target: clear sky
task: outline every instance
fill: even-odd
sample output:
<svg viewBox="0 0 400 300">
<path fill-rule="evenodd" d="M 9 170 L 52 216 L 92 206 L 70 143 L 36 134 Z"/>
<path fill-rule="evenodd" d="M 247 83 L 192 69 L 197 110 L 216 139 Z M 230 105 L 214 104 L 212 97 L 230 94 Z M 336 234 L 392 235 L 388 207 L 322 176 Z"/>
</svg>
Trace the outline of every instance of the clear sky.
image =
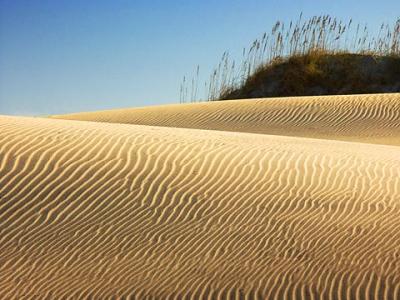
<svg viewBox="0 0 400 300">
<path fill-rule="evenodd" d="M 287 21 L 296 20 L 301 11 L 307 17 L 315 15 L 328 14 L 347 20 L 352 17 L 355 22 L 367 23 L 370 28 L 384 22 L 393 23 L 400 15 L 400 0 L 365 0 L 361 1 L 343 0 L 201 0 L 133 0 L 129 1 L 115 0 L 102 1 L 62 0 L 0 0 L 0 114 L 27 115 L 41 115 L 173 103 L 179 102 L 179 85 L 184 74 L 192 74 L 199 63 L 201 74 L 207 75 L 225 50 L 240 51 L 272 26 L 278 20 Z"/>
</svg>

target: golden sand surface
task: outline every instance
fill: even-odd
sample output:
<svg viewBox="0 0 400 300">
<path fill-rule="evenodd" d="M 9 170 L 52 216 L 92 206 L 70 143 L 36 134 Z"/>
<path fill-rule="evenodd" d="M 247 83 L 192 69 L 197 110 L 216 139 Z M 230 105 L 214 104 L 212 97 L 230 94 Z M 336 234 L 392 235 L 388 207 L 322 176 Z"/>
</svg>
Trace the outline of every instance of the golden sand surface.
<svg viewBox="0 0 400 300">
<path fill-rule="evenodd" d="M 102 122 L 135 124 L 156 126 L 190 128 L 267 134 L 274 135 L 305 137 L 385 144 L 400 145 L 400 93 L 384 94 L 298 97 L 219 101 L 190 104 L 167 105 L 128 109 L 121 109 L 53 116 L 53 118 Z"/>
<path fill-rule="evenodd" d="M 400 299 L 400 147 L 395 146 L 399 141 L 399 94 L 337 97 L 337 112 L 337 116 L 327 113 L 334 110 L 334 97 L 293 98 L 293 104 L 283 99 L 272 100 L 272 109 L 265 100 L 229 102 L 225 111 L 219 102 L 166 107 L 167 111 L 156 119 L 158 108 L 79 114 L 69 118 L 92 120 L 86 121 L 0 116 L 0 299 Z M 269 133 L 268 124 L 297 127 L 285 135 L 256 134 L 248 132 Z M 200 108 L 209 106 L 214 113 L 209 120 Z M 326 104 L 326 108 L 311 109 L 317 99 Z M 234 105 L 243 112 L 229 117 L 229 111 Z M 340 136 L 353 140 L 357 131 L 360 136 L 352 141 L 340 141 Z M 147 117 L 149 125 L 134 125 L 141 119 L 144 123 Z M 302 111 L 299 102 L 310 106 Z M 383 140 L 394 145 L 375 144 Z M 307 118 L 305 111 L 316 112 Z M 374 105 L 373 99 L 383 102 Z M 178 111 L 173 118 L 173 107 Z M 359 113 L 353 111 L 358 105 Z"/>
</svg>

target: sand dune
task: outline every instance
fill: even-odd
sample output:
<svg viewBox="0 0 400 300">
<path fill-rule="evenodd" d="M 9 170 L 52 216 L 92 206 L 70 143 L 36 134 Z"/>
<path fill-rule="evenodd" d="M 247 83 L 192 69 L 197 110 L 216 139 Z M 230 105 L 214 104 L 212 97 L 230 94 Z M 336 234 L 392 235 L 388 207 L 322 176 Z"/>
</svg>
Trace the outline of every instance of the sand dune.
<svg viewBox="0 0 400 300">
<path fill-rule="evenodd" d="M 117 298 L 150 299 L 400 299 L 400 148 L 395 146 L 216 131 L 2 116 L 0 124 L 0 299 L 47 298 L 55 299 L 72 298 L 113 299 Z M 150 124 L 172 126 L 189 126 L 193 115 L 192 126 L 233 130 L 230 124 L 238 124 L 235 130 L 269 132 L 263 129 L 265 121 L 305 133 L 310 123 L 318 126 L 315 136 L 335 130 L 347 138 L 358 132 L 361 139 L 377 139 L 371 135 L 380 129 L 390 141 L 398 141 L 398 95 L 341 98 L 344 108 L 337 108 L 337 116 L 328 114 L 334 107 L 332 98 L 319 99 L 326 106 L 319 106 L 314 98 L 297 99 L 288 109 L 280 106 L 285 100 L 272 100 L 274 109 L 265 101 L 229 103 L 224 111 L 218 102 L 209 106 L 214 113 L 198 114 L 205 104 L 192 105 L 173 114 L 173 107 L 165 107 L 160 117 L 160 108 L 115 112 L 77 115 L 70 118 L 139 123 L 147 118 Z M 231 107 L 236 105 L 240 113 L 227 117 Z M 303 111 L 297 102 L 310 104 Z M 352 105 L 359 105 L 359 115 L 353 111 Z M 260 113 L 256 111 L 256 104 L 264 108 Z M 345 128 L 350 124 L 356 128 Z"/>
<path fill-rule="evenodd" d="M 295 136 L 328 139 L 374 143 L 400 145 L 400 93 L 388 94 L 304 97 L 239 100 L 179 105 L 169 105 L 130 109 L 125 109 L 54 116 L 56 118 L 105 122 L 174 127 L 208 129 L 291 136 Z"/>
</svg>

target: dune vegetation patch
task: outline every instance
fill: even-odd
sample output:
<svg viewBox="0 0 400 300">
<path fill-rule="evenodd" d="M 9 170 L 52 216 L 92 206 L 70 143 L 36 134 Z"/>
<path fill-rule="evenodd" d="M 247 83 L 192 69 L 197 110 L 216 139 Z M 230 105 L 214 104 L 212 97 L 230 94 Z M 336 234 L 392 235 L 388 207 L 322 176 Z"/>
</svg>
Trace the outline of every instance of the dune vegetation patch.
<svg viewBox="0 0 400 300">
<path fill-rule="evenodd" d="M 288 24 L 278 21 L 269 32 L 265 32 L 261 38 L 257 39 L 247 48 L 243 48 L 241 57 L 233 56 L 227 51 L 223 54 L 219 63 L 212 71 L 210 76 L 202 85 L 199 81 L 201 77 L 199 65 L 192 77 L 185 76 L 180 87 L 180 102 L 187 102 L 208 101 L 245 98 L 293 96 L 400 92 L 400 19 L 394 24 L 383 24 L 378 28 L 374 28 L 371 32 L 367 25 L 355 24 L 352 19 L 345 21 L 326 15 L 303 19 L 302 13 L 298 20 Z M 199 91 L 203 84 L 204 94 L 200 95 Z"/>
<path fill-rule="evenodd" d="M 220 95 L 220 99 L 230 99 L 272 97 L 293 96 L 330 95 L 376 93 L 385 93 L 400 92 L 400 56 L 378 56 L 370 54 L 363 54 L 341 53 L 333 54 L 323 51 L 316 51 L 302 55 L 298 55 L 282 59 L 278 58 L 273 62 L 259 69 L 247 79 L 242 86 L 226 90 Z"/>
</svg>

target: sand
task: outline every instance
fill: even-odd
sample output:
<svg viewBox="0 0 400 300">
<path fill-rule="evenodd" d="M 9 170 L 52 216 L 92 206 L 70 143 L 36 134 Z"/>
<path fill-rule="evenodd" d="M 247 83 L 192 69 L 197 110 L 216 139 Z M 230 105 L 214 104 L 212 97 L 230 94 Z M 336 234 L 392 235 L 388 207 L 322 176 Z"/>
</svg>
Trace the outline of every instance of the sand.
<svg viewBox="0 0 400 300">
<path fill-rule="evenodd" d="M 104 122 L 148 125 L 170 127 L 205 129 L 278 135 L 316 138 L 384 144 L 400 145 L 400 93 L 385 94 L 300 97 L 221 101 L 204 103 L 156 106 L 140 108 L 113 110 L 53 116 L 55 118 Z"/>
<path fill-rule="evenodd" d="M 98 122 L 0 116 L 0 299 L 330 299 L 400 299 L 400 147 L 395 146 L 398 136 L 400 96 L 393 95 L 338 97 L 337 106 L 359 102 L 359 114 L 341 107 L 330 118 L 305 117 L 298 121 L 281 116 L 282 124 L 304 124 L 320 121 L 326 131 L 335 133 L 332 139 L 247 133 L 251 128 L 262 128 L 270 111 L 264 101 L 258 100 L 263 113 L 258 113 L 255 106 L 248 101 L 226 104 L 243 109 L 243 119 L 234 115 L 230 121 L 228 112 L 215 113 L 214 121 L 201 120 L 199 106 L 215 108 L 216 103 L 176 106 L 176 122 L 187 124 L 186 128 L 161 127 L 175 124 L 168 114 L 156 116 L 160 108 L 110 112 L 76 115 L 76 119 L 94 117 Z M 189 129 L 189 116 L 198 114 L 192 123 L 219 126 L 218 130 Z M 348 129 L 344 124 L 353 124 L 347 119 L 358 120 L 376 120 L 374 129 L 363 121 Z M 152 126 L 127 124 L 147 115 Z M 339 140 L 340 135 L 351 138 L 358 131 L 363 143 Z M 392 145 L 378 144 L 380 136 L 372 135 L 379 130 Z M 307 132 L 307 124 L 291 132 Z M 324 102 L 333 109 L 334 97 Z M 227 124 L 246 129 L 235 132 Z M 306 104 L 317 98 L 301 98 Z M 381 104 L 373 104 L 371 99 L 381 100 Z"/>
</svg>

